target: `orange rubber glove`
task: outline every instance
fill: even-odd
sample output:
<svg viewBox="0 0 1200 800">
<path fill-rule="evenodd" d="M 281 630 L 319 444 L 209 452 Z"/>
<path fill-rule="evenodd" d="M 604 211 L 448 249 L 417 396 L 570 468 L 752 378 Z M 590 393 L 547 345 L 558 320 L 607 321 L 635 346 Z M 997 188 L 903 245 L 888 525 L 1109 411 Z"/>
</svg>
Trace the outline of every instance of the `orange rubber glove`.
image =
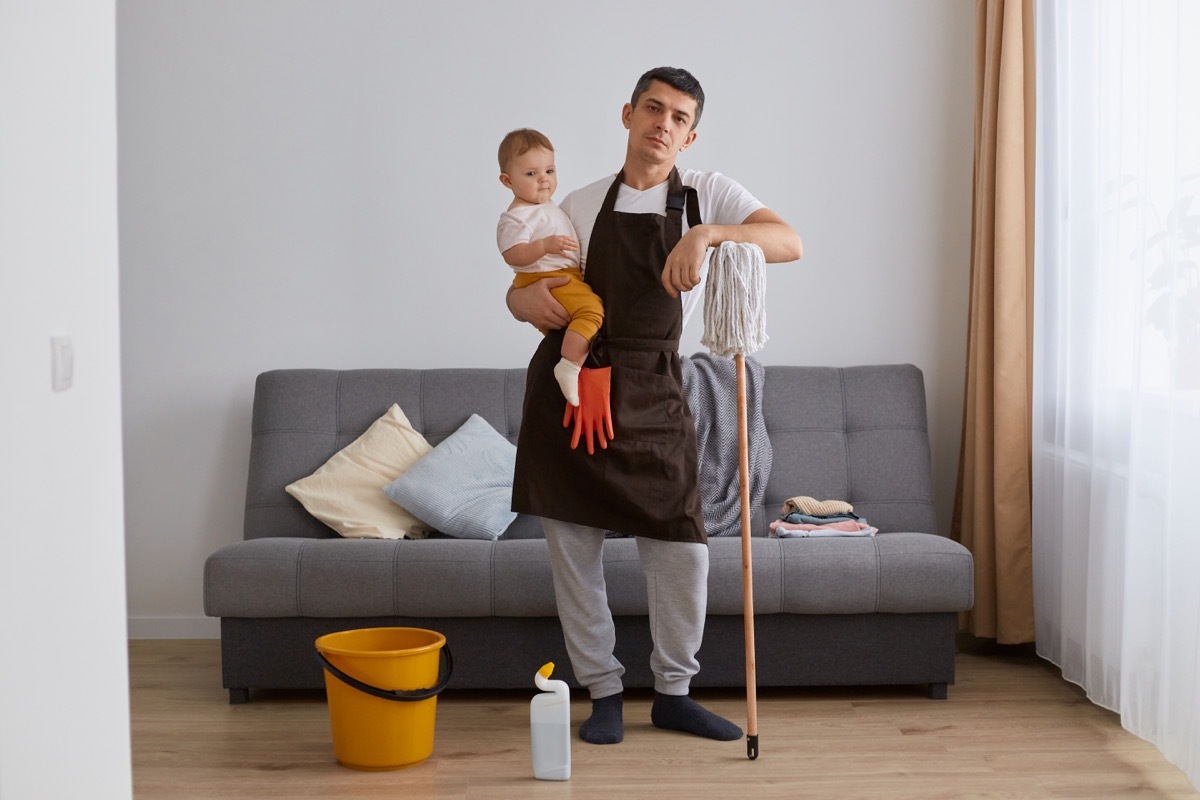
<svg viewBox="0 0 1200 800">
<path fill-rule="evenodd" d="M 576 449 L 582 434 L 585 438 L 589 455 L 594 454 L 594 440 L 598 440 L 601 449 L 606 449 L 608 441 L 615 439 L 610 404 L 611 366 L 602 368 L 582 368 L 579 377 L 579 395 L 580 403 L 577 408 L 567 403 L 562 427 L 569 427 L 574 419 L 574 429 L 571 441 L 571 448 Z"/>
</svg>

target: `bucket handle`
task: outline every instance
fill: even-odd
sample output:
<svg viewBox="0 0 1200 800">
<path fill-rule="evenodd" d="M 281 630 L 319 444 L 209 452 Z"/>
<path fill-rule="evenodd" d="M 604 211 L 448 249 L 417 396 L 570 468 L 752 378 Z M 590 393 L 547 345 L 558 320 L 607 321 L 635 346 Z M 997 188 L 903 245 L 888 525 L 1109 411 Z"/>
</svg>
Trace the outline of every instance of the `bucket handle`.
<svg viewBox="0 0 1200 800">
<path fill-rule="evenodd" d="M 316 654 L 325 669 L 341 681 L 362 692 L 382 699 L 396 701 L 418 701 L 428 699 L 437 695 L 446 687 L 451 678 L 453 665 L 448 643 L 441 646 L 441 655 L 445 662 L 445 671 L 434 687 L 414 690 L 387 690 L 363 682 L 347 674 L 336 667 L 318 650 Z"/>
</svg>

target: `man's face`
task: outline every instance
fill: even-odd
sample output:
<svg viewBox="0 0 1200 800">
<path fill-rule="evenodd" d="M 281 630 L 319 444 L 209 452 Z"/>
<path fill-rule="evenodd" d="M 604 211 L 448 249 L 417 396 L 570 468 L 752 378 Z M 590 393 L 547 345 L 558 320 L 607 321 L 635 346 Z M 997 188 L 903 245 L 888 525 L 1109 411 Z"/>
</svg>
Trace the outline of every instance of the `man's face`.
<svg viewBox="0 0 1200 800">
<path fill-rule="evenodd" d="M 508 172 L 501 174 L 500 178 L 502 183 L 512 189 L 516 197 L 529 204 L 540 204 L 550 200 L 557 188 L 557 177 L 553 152 L 539 146 L 511 159 Z"/>
<path fill-rule="evenodd" d="M 629 147 L 635 153 L 649 160 L 657 162 L 673 162 L 678 153 L 687 148 L 696 139 L 696 132 L 692 128 L 696 110 L 696 101 L 690 96 L 659 81 L 652 81 L 648 89 L 638 98 L 636 108 L 627 103 L 624 107 L 622 117 L 624 125 L 630 132 Z"/>
</svg>

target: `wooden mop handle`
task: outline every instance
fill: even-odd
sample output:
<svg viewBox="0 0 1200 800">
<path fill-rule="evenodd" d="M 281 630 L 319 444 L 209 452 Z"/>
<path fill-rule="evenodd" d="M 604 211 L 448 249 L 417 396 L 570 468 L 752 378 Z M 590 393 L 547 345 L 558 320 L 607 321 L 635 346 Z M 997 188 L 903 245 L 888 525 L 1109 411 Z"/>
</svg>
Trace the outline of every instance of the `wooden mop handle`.
<svg viewBox="0 0 1200 800">
<path fill-rule="evenodd" d="M 747 705 L 747 757 L 753 761 L 758 755 L 758 745 L 753 590 L 748 441 L 747 399 L 744 356 L 738 352 L 734 358 L 736 367 L 737 387 L 739 470 L 741 517 L 743 591 Z"/>
</svg>

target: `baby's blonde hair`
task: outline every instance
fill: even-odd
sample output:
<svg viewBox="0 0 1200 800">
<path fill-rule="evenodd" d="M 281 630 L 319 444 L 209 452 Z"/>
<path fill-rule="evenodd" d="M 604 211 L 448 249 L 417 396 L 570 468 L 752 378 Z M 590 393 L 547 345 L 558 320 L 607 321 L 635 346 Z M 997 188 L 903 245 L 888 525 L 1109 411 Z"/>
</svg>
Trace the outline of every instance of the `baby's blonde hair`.
<svg viewBox="0 0 1200 800">
<path fill-rule="evenodd" d="M 499 166 L 502 172 L 507 172 L 508 166 L 511 160 L 535 148 L 545 148 L 553 153 L 554 149 L 549 139 L 543 134 L 535 130 L 527 128 L 520 128 L 506 134 L 499 146 L 498 155 Z"/>
</svg>

